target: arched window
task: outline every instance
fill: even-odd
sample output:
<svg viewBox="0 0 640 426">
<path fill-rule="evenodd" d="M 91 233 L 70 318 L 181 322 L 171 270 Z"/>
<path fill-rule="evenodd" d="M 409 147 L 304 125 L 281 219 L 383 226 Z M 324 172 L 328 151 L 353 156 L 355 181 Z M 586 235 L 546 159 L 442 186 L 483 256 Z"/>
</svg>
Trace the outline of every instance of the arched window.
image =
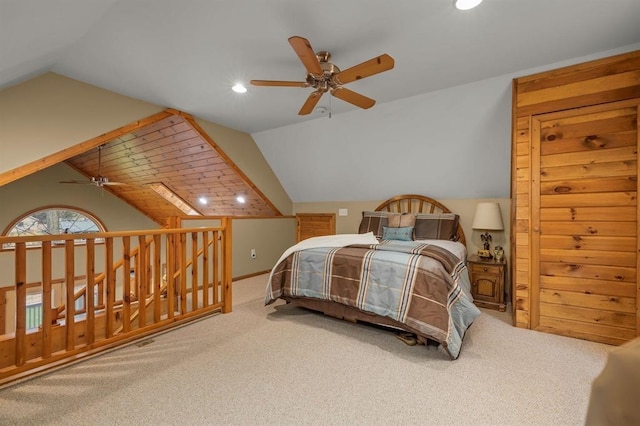
<svg viewBox="0 0 640 426">
<path fill-rule="evenodd" d="M 42 208 L 29 212 L 15 220 L 6 228 L 2 235 L 5 236 L 28 236 L 47 235 L 70 234 L 79 234 L 105 232 L 106 230 L 104 226 L 98 219 L 88 212 L 73 207 L 61 206 L 50 207 Z M 33 247 L 40 246 L 39 242 L 26 243 L 28 247 Z M 2 249 L 13 249 L 13 244 L 4 244 Z M 82 244 L 84 240 L 76 240 L 76 244 Z"/>
</svg>

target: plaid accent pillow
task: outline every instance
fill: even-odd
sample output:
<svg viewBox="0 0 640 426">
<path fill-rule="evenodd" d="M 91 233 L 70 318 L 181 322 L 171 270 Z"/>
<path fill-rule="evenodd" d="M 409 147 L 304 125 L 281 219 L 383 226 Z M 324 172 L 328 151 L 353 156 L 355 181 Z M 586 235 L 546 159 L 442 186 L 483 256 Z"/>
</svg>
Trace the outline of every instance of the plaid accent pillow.
<svg viewBox="0 0 640 426">
<path fill-rule="evenodd" d="M 443 213 L 441 214 L 417 214 L 414 230 L 414 240 L 431 239 L 456 240 L 459 217 L 457 214 L 449 213 Z"/>
<path fill-rule="evenodd" d="M 383 227 L 388 225 L 388 218 L 389 214 L 388 212 L 374 211 L 363 211 L 358 233 L 363 234 L 363 233 L 372 232 L 378 239 L 382 238 L 383 231 Z"/>
<path fill-rule="evenodd" d="M 392 228 L 405 227 L 412 227 L 415 225 L 416 215 L 408 213 L 389 213 L 388 220 L 388 226 Z"/>
</svg>

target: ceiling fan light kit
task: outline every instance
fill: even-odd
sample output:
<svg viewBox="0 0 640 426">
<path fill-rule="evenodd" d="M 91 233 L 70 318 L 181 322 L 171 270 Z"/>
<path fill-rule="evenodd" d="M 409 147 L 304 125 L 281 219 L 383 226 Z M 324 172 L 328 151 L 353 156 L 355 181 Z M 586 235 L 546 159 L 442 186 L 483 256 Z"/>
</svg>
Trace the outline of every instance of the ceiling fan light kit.
<svg viewBox="0 0 640 426">
<path fill-rule="evenodd" d="M 249 82 L 255 86 L 288 87 L 310 87 L 317 89 L 310 94 L 298 113 L 300 115 L 307 115 L 314 111 L 318 102 L 324 93 L 328 92 L 333 96 L 364 109 L 370 108 L 375 104 L 375 100 L 343 87 L 343 85 L 392 69 L 394 65 L 394 59 L 386 53 L 342 71 L 334 64 L 330 62 L 331 54 L 325 51 L 314 52 L 309 41 L 303 37 L 293 36 L 289 38 L 289 42 L 307 71 L 306 80 L 302 82 L 290 81 L 253 80 Z"/>
<path fill-rule="evenodd" d="M 105 186 L 120 185 L 126 185 L 123 183 L 110 181 L 109 178 L 101 175 L 101 159 L 102 151 L 105 146 L 105 144 L 98 146 L 98 166 L 97 175 L 89 178 L 91 179 L 84 181 L 73 180 L 67 181 L 61 181 L 58 183 L 71 184 L 88 184 L 96 186 L 101 188 Z"/>
</svg>

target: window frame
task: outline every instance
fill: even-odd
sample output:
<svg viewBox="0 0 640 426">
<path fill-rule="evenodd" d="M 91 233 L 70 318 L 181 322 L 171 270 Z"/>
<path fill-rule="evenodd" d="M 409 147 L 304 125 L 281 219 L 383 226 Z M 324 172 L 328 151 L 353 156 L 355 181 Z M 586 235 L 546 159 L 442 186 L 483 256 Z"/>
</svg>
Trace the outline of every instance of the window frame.
<svg viewBox="0 0 640 426">
<path fill-rule="evenodd" d="M 22 214 L 10 222 L 0 235 L 4 237 L 17 237 L 8 235 L 8 233 L 14 229 L 17 224 L 31 216 L 35 213 L 48 210 L 62 210 L 71 211 L 85 217 L 94 223 L 98 229 L 98 233 L 108 232 L 106 227 L 102 221 L 94 214 L 82 208 L 66 205 L 49 205 L 32 209 Z M 10 247 L 5 246 L 12 243 L 5 243 L 0 245 L 0 251 L 14 251 L 16 246 Z M 81 239 L 77 239 L 73 242 L 77 246 L 85 245 L 85 240 Z M 41 244 L 36 245 L 32 244 L 27 246 L 27 249 L 37 249 L 41 248 Z M 60 234 L 40 234 L 43 235 L 74 235 L 72 234 L 58 233 Z M 97 244 L 102 242 L 102 238 L 100 241 L 96 241 Z M 56 247 L 56 243 L 52 246 Z"/>
</svg>

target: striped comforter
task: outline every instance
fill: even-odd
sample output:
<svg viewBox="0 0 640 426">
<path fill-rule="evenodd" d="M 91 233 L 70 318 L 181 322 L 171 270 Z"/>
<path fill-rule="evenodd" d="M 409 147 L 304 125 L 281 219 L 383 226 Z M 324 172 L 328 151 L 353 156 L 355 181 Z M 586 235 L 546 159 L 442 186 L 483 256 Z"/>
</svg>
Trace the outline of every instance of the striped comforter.
<svg viewBox="0 0 640 426">
<path fill-rule="evenodd" d="M 454 359 L 458 357 L 465 332 L 480 312 L 472 303 L 469 280 L 465 262 L 435 243 L 412 241 L 383 241 L 378 244 L 346 244 L 336 247 L 326 243 L 328 237 L 322 237 L 325 242 L 307 242 L 304 248 L 292 250 L 278 262 L 272 271 L 268 283 L 265 304 L 269 304 L 281 297 L 305 297 L 332 301 L 397 321 L 440 343 L 442 348 Z"/>
</svg>

